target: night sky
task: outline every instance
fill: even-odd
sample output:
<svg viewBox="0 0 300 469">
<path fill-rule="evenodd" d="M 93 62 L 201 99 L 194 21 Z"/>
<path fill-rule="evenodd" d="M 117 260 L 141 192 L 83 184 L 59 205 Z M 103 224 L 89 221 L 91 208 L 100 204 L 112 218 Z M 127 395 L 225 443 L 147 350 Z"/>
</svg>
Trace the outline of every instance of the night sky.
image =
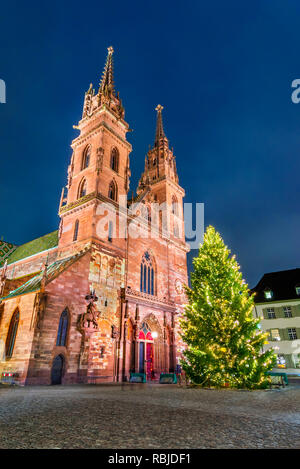
<svg viewBox="0 0 300 469">
<path fill-rule="evenodd" d="M 7 104 L 0 104 L 0 145 L 1 165 L 0 188 L 1 212 L 0 237 L 19 245 L 58 228 L 57 210 L 62 186 L 66 184 L 67 170 L 71 154 L 70 143 L 79 133 L 72 127 L 81 117 L 84 94 L 91 82 L 98 87 L 109 45 L 114 46 L 115 82 L 126 110 L 125 118 L 133 130 L 128 137 L 133 146 L 131 157 L 131 189 L 135 189 L 144 165 L 144 160 L 149 144 L 154 144 L 156 105 L 162 103 L 165 132 L 176 155 L 180 183 L 186 190 L 186 202 L 205 202 L 205 225 L 213 224 L 236 255 L 246 279 L 252 288 L 265 272 L 300 267 L 299 231 L 300 125 L 300 106 L 291 102 L 291 82 L 300 76 L 300 2 L 296 1 L 173 1 L 147 2 L 101 1 L 6 2 L 1 4 L 0 27 L 0 79 L 5 80 L 7 88 Z"/>
</svg>

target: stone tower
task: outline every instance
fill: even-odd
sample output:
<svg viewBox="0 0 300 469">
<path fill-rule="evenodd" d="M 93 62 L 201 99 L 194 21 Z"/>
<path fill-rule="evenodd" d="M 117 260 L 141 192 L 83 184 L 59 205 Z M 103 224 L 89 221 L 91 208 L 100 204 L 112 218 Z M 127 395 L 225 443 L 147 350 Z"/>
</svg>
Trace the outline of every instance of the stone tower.
<svg viewBox="0 0 300 469">
<path fill-rule="evenodd" d="M 125 137 L 129 127 L 124 118 L 124 109 L 119 95 L 115 90 L 113 78 L 113 47 L 108 47 L 108 54 L 102 77 L 97 94 L 91 85 L 85 94 L 82 118 L 76 127 L 80 132 L 79 136 L 73 140 L 71 145 L 73 152 L 68 170 L 67 196 L 62 190 L 59 213 L 61 220 L 59 236 L 59 247 L 69 246 L 75 242 L 100 241 L 107 247 L 110 238 L 109 227 L 107 227 L 106 233 L 97 233 L 97 224 L 101 216 L 98 209 L 100 204 L 106 203 L 117 208 L 119 199 L 128 195 L 130 177 L 129 156 L 132 147 Z M 124 249 L 124 243 L 120 242 L 116 244 L 116 248 Z"/>
</svg>

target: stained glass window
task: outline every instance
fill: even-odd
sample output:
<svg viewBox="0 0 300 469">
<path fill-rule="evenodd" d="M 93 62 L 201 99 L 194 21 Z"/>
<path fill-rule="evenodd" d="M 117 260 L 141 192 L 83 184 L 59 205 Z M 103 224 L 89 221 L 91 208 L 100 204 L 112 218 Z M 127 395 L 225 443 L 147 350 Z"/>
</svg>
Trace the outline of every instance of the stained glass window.
<svg viewBox="0 0 300 469">
<path fill-rule="evenodd" d="M 17 333 L 19 322 L 20 314 L 18 308 L 14 313 L 11 320 L 7 337 L 6 342 L 6 357 L 9 358 L 12 356 L 14 348 Z"/>
<path fill-rule="evenodd" d="M 152 341 L 153 339 L 150 328 L 146 322 L 143 322 L 141 326 L 141 328 L 139 334 L 139 340 L 150 340 Z"/>
<path fill-rule="evenodd" d="M 59 346 L 66 346 L 67 333 L 68 329 L 68 312 L 66 308 L 62 313 L 60 319 L 57 337 L 57 340 L 56 345 Z"/>
<path fill-rule="evenodd" d="M 148 251 L 146 251 L 143 256 L 141 264 L 141 270 L 140 287 L 140 291 L 148 294 L 153 295 L 155 294 L 155 278 L 154 263 Z"/>
</svg>

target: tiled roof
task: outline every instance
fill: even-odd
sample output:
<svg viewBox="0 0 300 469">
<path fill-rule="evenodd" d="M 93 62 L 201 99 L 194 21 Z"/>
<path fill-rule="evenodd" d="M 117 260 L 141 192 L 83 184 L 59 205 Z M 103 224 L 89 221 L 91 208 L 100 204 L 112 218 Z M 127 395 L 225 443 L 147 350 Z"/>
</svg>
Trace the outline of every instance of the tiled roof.
<svg viewBox="0 0 300 469">
<path fill-rule="evenodd" d="M 0 240 L 0 267 L 4 264 L 6 259 L 16 250 L 17 246 L 11 243 L 5 242 L 7 241 Z"/>
<path fill-rule="evenodd" d="M 57 230 L 53 232 L 31 241 L 20 246 L 15 249 L 9 256 L 7 260 L 8 264 L 10 264 L 43 251 L 50 249 L 58 245 L 58 232 Z"/>
<path fill-rule="evenodd" d="M 295 269 L 287 270 L 283 271 L 273 272 L 265 274 L 263 276 L 256 286 L 256 287 L 252 289 L 252 292 L 257 292 L 254 298 L 256 303 L 266 303 L 274 301 L 290 300 L 295 299 L 300 299 L 300 295 L 297 295 L 295 287 L 300 285 L 300 267 Z M 264 293 L 264 292 L 268 290 L 272 291 L 272 296 L 270 299 L 266 299 Z"/>
<path fill-rule="evenodd" d="M 86 250 L 75 255 L 62 259 L 56 261 L 47 268 L 47 276 L 46 285 L 56 278 L 59 275 L 67 268 L 76 261 L 88 251 Z M 6 300 L 11 298 L 40 290 L 41 286 L 41 282 L 43 277 L 43 270 L 29 280 L 18 288 L 11 292 L 5 297 L 1 300 Z"/>
</svg>

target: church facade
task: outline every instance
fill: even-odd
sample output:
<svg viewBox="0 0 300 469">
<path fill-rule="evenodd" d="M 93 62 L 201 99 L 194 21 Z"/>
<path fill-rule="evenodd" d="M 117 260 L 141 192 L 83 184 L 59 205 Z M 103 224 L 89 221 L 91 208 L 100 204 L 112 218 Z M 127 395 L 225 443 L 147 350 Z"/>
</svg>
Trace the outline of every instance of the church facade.
<svg viewBox="0 0 300 469">
<path fill-rule="evenodd" d="M 113 50 L 110 46 L 98 92 L 91 86 L 85 94 L 82 118 L 76 127 L 80 133 L 71 145 L 73 151 L 68 171 L 68 184 L 62 191 L 59 208 L 60 223 L 58 230 L 19 247 L 3 242 L 6 247 L 0 270 L 0 377 L 12 376 L 19 384 L 45 384 L 96 383 L 128 380 L 132 372 L 145 374 L 147 380 L 156 380 L 162 372 L 174 372 L 182 349 L 179 321 L 185 303 L 184 286 L 187 282 L 187 245 L 185 241 L 183 213 L 184 190 L 179 185 L 175 158 L 163 129 L 162 106 L 158 105 L 155 140 L 145 159 L 145 166 L 135 196 L 129 197 L 131 145 L 126 136 L 130 129 L 124 118 L 124 109 L 119 95 L 115 90 L 113 78 Z"/>
</svg>

